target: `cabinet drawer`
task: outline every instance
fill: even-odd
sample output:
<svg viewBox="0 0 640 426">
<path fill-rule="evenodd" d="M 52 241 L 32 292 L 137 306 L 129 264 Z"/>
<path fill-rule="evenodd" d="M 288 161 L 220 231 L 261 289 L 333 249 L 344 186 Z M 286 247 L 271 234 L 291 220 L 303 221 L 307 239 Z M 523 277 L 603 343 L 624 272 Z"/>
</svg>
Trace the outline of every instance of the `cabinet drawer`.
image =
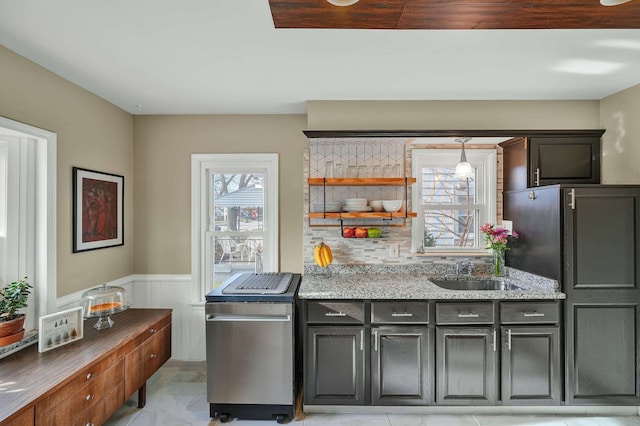
<svg viewBox="0 0 640 426">
<path fill-rule="evenodd" d="M 506 324 L 531 323 L 559 323 L 559 304 L 556 302 L 502 302 L 500 306 L 501 318 L 501 323 Z"/>
<path fill-rule="evenodd" d="M 115 388 L 119 387 L 123 387 L 124 369 L 124 362 L 121 358 L 119 361 L 102 373 L 92 378 L 83 386 L 77 386 L 73 384 L 67 385 L 52 394 L 42 402 L 36 405 L 36 424 L 50 424 L 54 425 L 63 424 L 69 424 L 69 419 L 75 418 L 77 414 L 86 411 L 98 403 Z M 123 396 L 121 403 L 125 402 Z"/>
<path fill-rule="evenodd" d="M 386 301 L 382 302 L 372 302 L 371 307 L 371 324 L 399 323 L 426 324 L 429 322 L 429 306 L 428 302 L 411 302 L 399 301 L 397 302 Z"/>
<path fill-rule="evenodd" d="M 494 320 L 494 314 L 493 303 L 489 302 L 482 302 L 478 303 L 436 303 L 436 320 L 437 324 L 493 324 Z"/>
<path fill-rule="evenodd" d="M 308 302 L 307 305 L 308 310 L 307 315 L 307 321 L 315 323 L 355 323 L 362 324 L 364 321 L 364 302 Z"/>
</svg>

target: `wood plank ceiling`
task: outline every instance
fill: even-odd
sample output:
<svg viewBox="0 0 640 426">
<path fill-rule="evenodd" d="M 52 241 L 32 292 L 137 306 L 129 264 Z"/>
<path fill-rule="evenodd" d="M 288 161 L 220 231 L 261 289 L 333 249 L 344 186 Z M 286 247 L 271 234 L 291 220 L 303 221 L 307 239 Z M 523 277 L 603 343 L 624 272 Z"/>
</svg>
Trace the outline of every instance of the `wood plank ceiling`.
<svg viewBox="0 0 640 426">
<path fill-rule="evenodd" d="M 616 6 L 602 6 L 598 0 L 360 0 L 352 6 L 341 7 L 332 5 L 325 0 L 269 0 L 273 20 L 276 28 L 325 28 L 348 29 L 425 29 L 438 30 L 499 29 L 640 29 L 640 0 L 636 0 Z"/>
</svg>

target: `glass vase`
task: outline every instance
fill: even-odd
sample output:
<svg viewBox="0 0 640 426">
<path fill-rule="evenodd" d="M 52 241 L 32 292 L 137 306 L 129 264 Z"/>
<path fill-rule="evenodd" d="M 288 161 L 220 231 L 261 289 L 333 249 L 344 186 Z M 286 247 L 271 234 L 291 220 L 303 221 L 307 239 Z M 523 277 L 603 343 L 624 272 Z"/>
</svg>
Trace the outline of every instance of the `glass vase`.
<svg viewBox="0 0 640 426">
<path fill-rule="evenodd" d="M 505 251 L 500 249 L 493 249 L 493 275 L 499 277 L 505 276 Z"/>
</svg>

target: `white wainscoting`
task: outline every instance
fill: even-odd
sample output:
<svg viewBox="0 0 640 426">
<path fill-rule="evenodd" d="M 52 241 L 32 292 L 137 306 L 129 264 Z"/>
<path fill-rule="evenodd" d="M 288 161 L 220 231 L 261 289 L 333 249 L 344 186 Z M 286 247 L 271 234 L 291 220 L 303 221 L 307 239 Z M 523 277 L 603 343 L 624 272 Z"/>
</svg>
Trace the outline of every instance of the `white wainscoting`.
<svg viewBox="0 0 640 426">
<path fill-rule="evenodd" d="M 172 359 L 187 361 L 205 361 L 205 326 L 204 301 L 193 301 L 192 296 L 193 292 L 191 275 L 130 275 L 105 284 L 125 287 L 127 298 L 134 308 L 172 308 Z M 57 299 L 56 306 L 57 311 L 82 305 L 82 291 Z M 112 317 L 117 327 L 117 314 Z M 92 326 L 93 320 L 89 320 L 87 326 Z"/>
</svg>

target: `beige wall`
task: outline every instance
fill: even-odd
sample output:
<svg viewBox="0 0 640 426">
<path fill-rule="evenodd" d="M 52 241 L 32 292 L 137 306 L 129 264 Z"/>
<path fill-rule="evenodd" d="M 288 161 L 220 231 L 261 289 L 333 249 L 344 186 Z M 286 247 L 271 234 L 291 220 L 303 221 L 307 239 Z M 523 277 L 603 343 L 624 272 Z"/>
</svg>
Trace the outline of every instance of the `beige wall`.
<svg viewBox="0 0 640 426">
<path fill-rule="evenodd" d="M 308 148 L 308 141 L 302 132 L 306 123 L 304 115 L 259 115 L 249 116 L 218 115 L 214 116 L 134 116 L 135 210 L 135 272 L 142 274 L 188 274 L 191 270 L 190 250 L 191 244 L 191 195 L 191 153 L 279 153 L 280 267 L 283 271 L 302 272 L 302 261 L 303 151 Z"/>
<path fill-rule="evenodd" d="M 432 130 L 465 129 L 481 130 L 492 129 L 571 129 L 600 128 L 599 102 L 593 99 L 585 101 L 308 101 L 307 106 L 308 128 L 312 130 Z"/>
<path fill-rule="evenodd" d="M 57 296 L 62 296 L 131 274 L 133 270 L 132 123 L 131 115 L 1 46 L 0 47 L 0 67 L 2 74 L 0 81 L 0 116 L 48 130 L 57 134 Z M 72 170 L 74 166 L 125 175 L 125 246 L 72 254 Z"/>
<path fill-rule="evenodd" d="M 640 84 L 603 99 L 600 104 L 601 126 L 607 130 L 603 136 L 603 149 L 602 168 L 603 184 L 640 184 Z"/>
</svg>

